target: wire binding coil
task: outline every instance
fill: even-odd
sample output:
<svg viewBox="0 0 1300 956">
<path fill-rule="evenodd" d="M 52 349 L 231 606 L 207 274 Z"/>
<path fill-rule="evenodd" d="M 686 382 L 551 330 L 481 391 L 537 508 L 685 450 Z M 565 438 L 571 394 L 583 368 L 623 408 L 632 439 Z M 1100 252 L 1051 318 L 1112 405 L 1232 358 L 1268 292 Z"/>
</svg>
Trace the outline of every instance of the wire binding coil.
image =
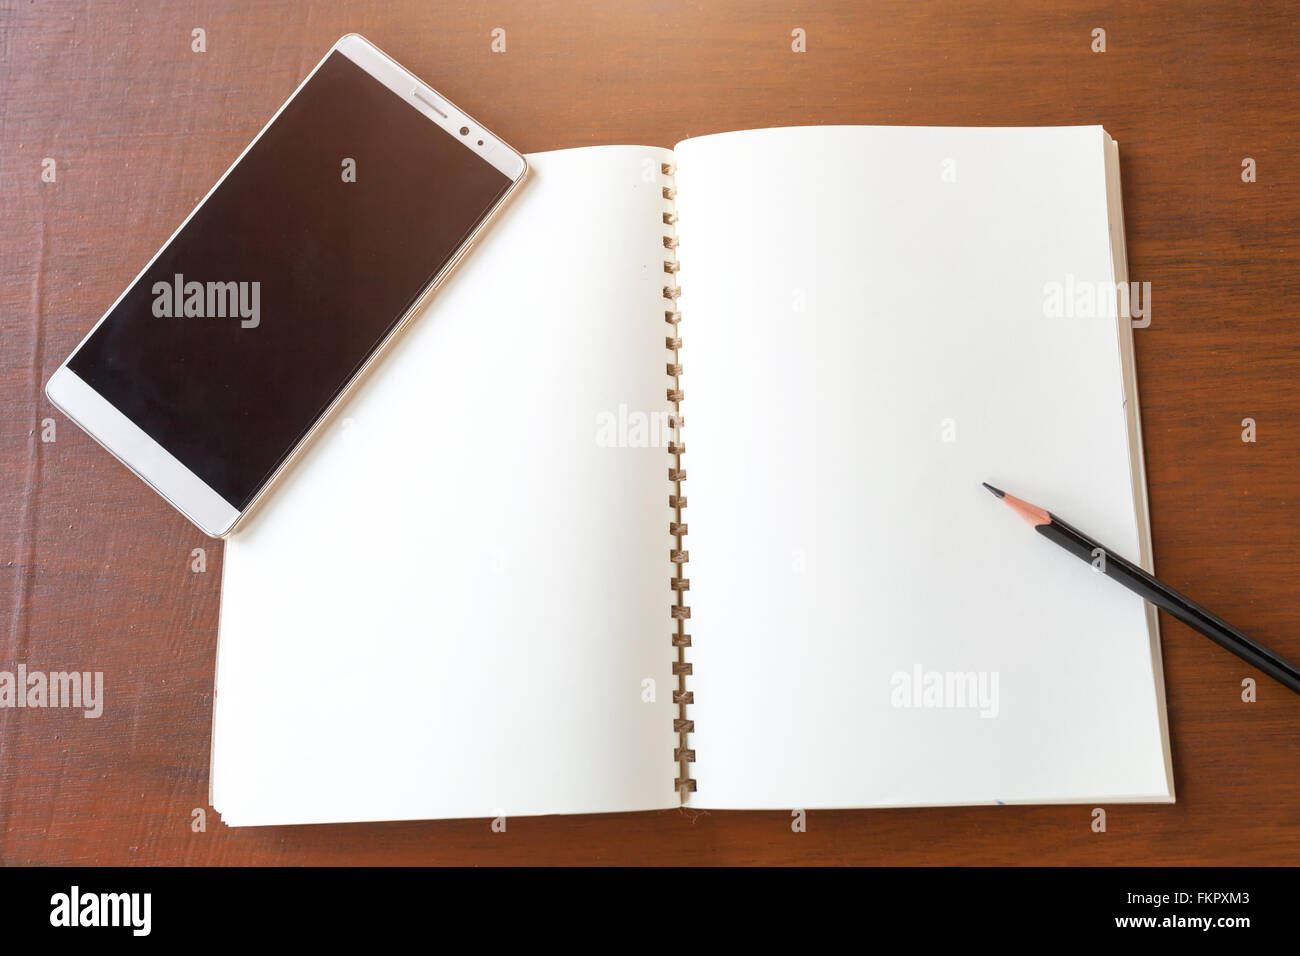
<svg viewBox="0 0 1300 956">
<path fill-rule="evenodd" d="M 680 413 L 684 396 L 681 387 L 681 339 L 679 333 L 680 313 L 675 306 L 681 291 L 675 281 L 678 272 L 675 197 L 675 166 L 662 162 L 659 171 L 668 181 L 662 188 L 662 197 L 668 205 L 661 216 L 664 227 L 663 248 L 673 256 L 664 260 L 663 267 L 667 279 L 662 294 L 669 306 L 664 312 L 669 333 L 665 338 L 665 346 L 671 356 L 665 370 L 671 383 L 666 397 L 672 406 L 669 424 L 677 440 L 669 442 L 670 466 L 667 473 L 671 488 L 668 503 L 673 515 L 668 531 L 673 543 L 668 557 L 675 570 L 669 584 L 675 596 L 671 611 L 674 629 L 670 638 L 677 655 L 671 669 L 677 683 L 671 699 L 678 706 L 673 731 L 678 734 L 678 744 L 674 751 L 674 760 L 679 764 L 675 787 L 681 793 L 696 791 L 696 783 L 691 772 L 696 753 L 689 744 L 694 725 L 686 708 L 694 703 L 693 692 L 687 689 L 687 681 L 692 673 L 692 666 L 686 655 L 692 639 L 685 626 L 691 615 L 686 599 L 690 584 L 685 570 L 690 556 L 683 543 L 689 529 L 683 517 L 687 502 L 683 487 L 687 474 L 681 463 L 686 444 L 680 440 L 680 430 L 685 421 Z"/>
</svg>

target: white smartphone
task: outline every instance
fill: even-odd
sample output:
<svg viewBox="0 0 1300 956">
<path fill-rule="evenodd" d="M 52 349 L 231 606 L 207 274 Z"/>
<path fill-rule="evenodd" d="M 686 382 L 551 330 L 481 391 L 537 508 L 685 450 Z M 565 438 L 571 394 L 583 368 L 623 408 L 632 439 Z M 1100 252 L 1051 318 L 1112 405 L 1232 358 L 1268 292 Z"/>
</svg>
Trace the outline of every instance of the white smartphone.
<svg viewBox="0 0 1300 956">
<path fill-rule="evenodd" d="M 383 349 L 421 308 L 524 179 L 528 168 L 523 157 L 360 35 L 347 35 L 337 42 L 48 381 L 49 400 L 211 537 L 231 532 Z"/>
</svg>

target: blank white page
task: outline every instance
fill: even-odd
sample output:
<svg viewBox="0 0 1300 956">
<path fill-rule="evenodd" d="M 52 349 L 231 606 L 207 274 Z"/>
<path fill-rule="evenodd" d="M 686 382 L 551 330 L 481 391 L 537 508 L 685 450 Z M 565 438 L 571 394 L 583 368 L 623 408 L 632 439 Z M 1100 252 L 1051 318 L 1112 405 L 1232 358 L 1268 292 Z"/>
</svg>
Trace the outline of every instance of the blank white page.
<svg viewBox="0 0 1300 956">
<path fill-rule="evenodd" d="M 830 127 L 749 131 L 687 140 L 676 147 L 691 597 L 696 807 L 769 808 L 1172 800 L 1158 647 L 1141 600 L 1038 535 L 980 486 L 984 480 L 1051 510 L 1136 561 L 1145 530 L 1137 516 L 1116 318 L 1047 316 L 1049 284 L 1115 284 L 1108 230 L 1104 135 L 1100 128 L 988 129 Z M 958 692 L 973 680 L 993 706 L 975 706 Z"/>
<path fill-rule="evenodd" d="M 664 341 L 661 164 L 672 153 L 648 147 L 599 147 L 532 155 L 530 183 L 248 525 L 226 543 L 214 716 L 211 797 L 226 823 L 239 825 L 641 810 L 679 806 L 671 671 L 667 454 L 663 447 L 601 447 L 602 413 L 669 411 Z"/>
</svg>

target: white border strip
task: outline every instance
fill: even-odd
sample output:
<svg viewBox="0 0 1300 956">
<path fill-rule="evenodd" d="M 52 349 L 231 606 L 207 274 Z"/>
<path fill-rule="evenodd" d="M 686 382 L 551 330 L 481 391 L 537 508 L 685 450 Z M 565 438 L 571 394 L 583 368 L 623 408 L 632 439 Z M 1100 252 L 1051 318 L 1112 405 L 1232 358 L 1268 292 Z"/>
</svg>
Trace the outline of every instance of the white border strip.
<svg viewBox="0 0 1300 956">
<path fill-rule="evenodd" d="M 239 517 L 240 512 L 66 366 L 61 367 L 46 384 L 45 393 L 52 404 L 66 415 L 207 534 L 216 538 L 227 533 Z"/>
</svg>

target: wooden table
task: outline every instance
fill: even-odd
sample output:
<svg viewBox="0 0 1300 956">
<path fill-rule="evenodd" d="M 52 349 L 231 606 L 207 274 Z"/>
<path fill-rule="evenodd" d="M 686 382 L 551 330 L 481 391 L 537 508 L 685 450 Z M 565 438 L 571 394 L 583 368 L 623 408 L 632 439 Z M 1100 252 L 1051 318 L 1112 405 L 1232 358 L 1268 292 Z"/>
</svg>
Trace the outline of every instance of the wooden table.
<svg viewBox="0 0 1300 956">
<path fill-rule="evenodd" d="M 0 863 L 1173 863 L 1300 863 L 1300 698 L 1260 677 L 1257 703 L 1240 700 L 1246 666 L 1168 617 L 1162 620 L 1178 801 L 1174 806 L 1109 806 L 1107 833 L 1092 833 L 1090 807 L 986 808 L 811 813 L 806 834 L 792 833 L 788 813 L 678 812 L 513 820 L 503 836 L 484 820 L 230 830 L 209 809 L 206 832 L 193 832 L 194 809 L 205 808 L 221 551 L 44 401 L 43 382 L 329 46 L 343 32 L 362 32 L 524 151 L 609 143 L 661 144 L 732 128 L 809 124 L 1053 125 L 1102 123 L 1121 143 L 1131 277 L 1153 284 L 1152 324 L 1136 334 L 1157 563 L 1161 576 L 1292 658 L 1300 657 L 1300 253 L 1300 58 L 1296 9 L 1280 2 L 1182 4 L 970 2 L 530 4 L 376 3 L 368 9 L 304 2 L 53 4 L 6 0 L 0 8 L 0 254 L 0 438 L 0 669 L 102 669 L 109 703 L 98 721 L 74 712 L 0 710 Z M 491 30 L 506 29 L 506 53 L 491 52 Z M 191 52 L 193 28 L 206 30 L 206 53 Z M 193 548 L 207 548 L 207 571 L 193 572 Z M 806 54 L 791 51 L 793 29 L 806 30 Z M 1257 422 L 1257 442 L 1242 442 L 1243 418 Z M 1242 161 L 1256 160 L 1257 182 L 1242 182 Z M 1106 30 L 1106 52 L 1092 52 L 1094 28 Z M 41 182 L 44 158 L 55 159 L 56 181 Z"/>
</svg>

